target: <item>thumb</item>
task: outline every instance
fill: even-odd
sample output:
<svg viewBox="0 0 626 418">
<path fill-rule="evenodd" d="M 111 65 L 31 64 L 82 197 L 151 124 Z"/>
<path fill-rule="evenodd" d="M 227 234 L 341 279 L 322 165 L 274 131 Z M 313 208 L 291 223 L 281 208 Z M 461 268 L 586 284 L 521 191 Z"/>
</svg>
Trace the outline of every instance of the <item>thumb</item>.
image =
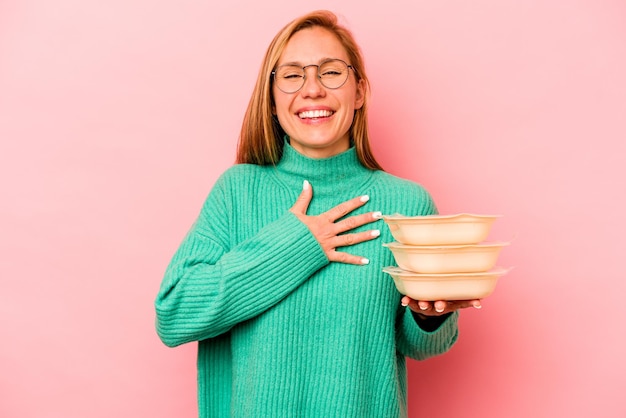
<svg viewBox="0 0 626 418">
<path fill-rule="evenodd" d="M 302 190 L 296 201 L 290 210 L 294 213 L 299 214 L 306 214 L 309 205 L 312 198 L 312 188 L 310 184 L 307 180 L 304 180 Z"/>
</svg>

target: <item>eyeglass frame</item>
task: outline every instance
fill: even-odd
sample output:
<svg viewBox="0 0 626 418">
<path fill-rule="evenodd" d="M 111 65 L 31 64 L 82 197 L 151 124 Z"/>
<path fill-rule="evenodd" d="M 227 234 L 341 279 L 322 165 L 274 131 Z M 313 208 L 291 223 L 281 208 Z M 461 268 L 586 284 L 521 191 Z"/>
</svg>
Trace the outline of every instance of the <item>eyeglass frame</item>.
<svg viewBox="0 0 626 418">
<path fill-rule="evenodd" d="M 302 67 L 303 72 L 302 85 L 296 90 L 292 92 L 287 92 L 281 89 L 276 81 L 276 77 L 278 69 L 282 67 L 287 66 L 299 67 L 298 65 L 292 64 L 284 64 L 275 68 L 271 73 L 272 78 L 277 88 L 282 92 L 286 94 L 294 94 L 300 91 L 304 87 L 306 80 L 306 68 L 311 67 L 317 67 L 316 77 L 319 81 L 321 85 L 328 89 L 335 90 L 343 87 L 348 80 L 349 76 L 349 70 L 352 70 L 356 75 L 357 71 L 354 67 L 343 60 L 338 58 L 330 58 L 322 61 L 318 64 L 309 64 Z M 329 87 L 325 85 L 319 73 L 320 67 L 326 63 L 332 61 L 339 61 L 346 65 L 348 69 L 348 75 L 341 85 L 334 87 Z"/>
</svg>

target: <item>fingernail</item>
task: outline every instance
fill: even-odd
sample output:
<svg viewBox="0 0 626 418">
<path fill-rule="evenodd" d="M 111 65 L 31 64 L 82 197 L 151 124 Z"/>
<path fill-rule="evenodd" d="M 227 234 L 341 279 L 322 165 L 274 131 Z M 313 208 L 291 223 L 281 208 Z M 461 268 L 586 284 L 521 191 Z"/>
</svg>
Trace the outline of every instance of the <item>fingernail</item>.
<svg viewBox="0 0 626 418">
<path fill-rule="evenodd" d="M 366 202 L 371 198 L 368 195 L 364 195 L 360 197 L 360 201 L 362 202 Z"/>
<path fill-rule="evenodd" d="M 408 306 L 408 303 L 403 299 L 402 298 L 401 305 L 405 307 Z"/>
<path fill-rule="evenodd" d="M 475 304 L 474 307 L 476 309 L 481 309 L 482 307 L 482 305 L 480 304 Z"/>
<path fill-rule="evenodd" d="M 308 190 L 310 187 L 310 183 L 306 180 L 304 180 L 303 183 L 303 190 Z"/>
<path fill-rule="evenodd" d="M 376 211 L 375 213 L 374 211 L 372 215 L 374 219 L 378 219 L 382 218 L 382 213 L 380 211 Z"/>
<path fill-rule="evenodd" d="M 428 308 L 428 307 L 423 305 L 419 305 L 420 310 L 427 310 Z"/>
<path fill-rule="evenodd" d="M 365 258 L 363 258 L 359 261 L 361 261 L 361 264 L 365 265 L 369 264 L 369 259 Z"/>
<path fill-rule="evenodd" d="M 380 234 L 380 230 L 372 230 L 371 233 L 372 236 L 375 237 L 379 236 Z"/>
<path fill-rule="evenodd" d="M 440 313 L 444 311 L 444 308 L 435 307 L 436 312 Z"/>
</svg>

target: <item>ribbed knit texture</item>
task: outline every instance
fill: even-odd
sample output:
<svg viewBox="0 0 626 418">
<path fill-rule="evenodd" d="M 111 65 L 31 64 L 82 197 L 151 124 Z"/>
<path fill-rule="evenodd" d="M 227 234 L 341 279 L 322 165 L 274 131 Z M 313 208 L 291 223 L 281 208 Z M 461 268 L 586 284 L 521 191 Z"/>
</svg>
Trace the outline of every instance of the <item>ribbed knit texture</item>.
<svg viewBox="0 0 626 418">
<path fill-rule="evenodd" d="M 392 254 L 382 243 L 394 241 L 382 219 L 358 230 L 380 228 L 382 237 L 339 250 L 370 258 L 370 265 L 360 266 L 329 262 L 313 235 L 289 210 L 300 193 L 305 179 L 311 183 L 314 196 L 307 213 L 315 216 L 353 197 L 368 194 L 371 200 L 352 214 L 379 210 L 386 214 L 428 215 L 436 212 L 432 199 L 421 186 L 380 171 L 368 170 L 359 164 L 354 148 L 334 157 L 318 160 L 304 157 L 286 143 L 283 157 L 278 166 L 234 165 L 219 178 L 208 197 L 197 220 L 171 261 L 156 300 L 157 332 L 165 344 L 172 346 L 199 340 L 198 365 L 198 393 L 200 417 L 325 417 L 385 418 L 406 416 L 406 381 L 405 356 L 421 360 L 447 351 L 456 341 L 458 313 L 452 314 L 434 333 L 419 329 L 408 308 L 400 306 L 401 297 L 389 276 L 382 272 L 383 267 L 395 264 Z"/>
</svg>

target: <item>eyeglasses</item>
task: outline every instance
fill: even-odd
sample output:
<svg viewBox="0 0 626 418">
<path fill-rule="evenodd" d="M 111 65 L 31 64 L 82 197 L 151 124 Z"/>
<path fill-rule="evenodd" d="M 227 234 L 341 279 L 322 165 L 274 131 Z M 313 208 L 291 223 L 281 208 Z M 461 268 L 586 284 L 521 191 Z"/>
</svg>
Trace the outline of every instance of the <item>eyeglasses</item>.
<svg viewBox="0 0 626 418">
<path fill-rule="evenodd" d="M 355 71 L 354 67 L 339 59 L 330 59 L 322 62 L 318 65 L 312 64 L 301 67 L 297 65 L 289 64 L 279 66 L 272 73 L 277 87 L 283 92 L 289 94 L 295 93 L 301 89 L 304 85 L 306 77 L 306 68 L 311 67 L 317 67 L 317 77 L 323 86 L 329 89 L 337 89 L 343 86 L 348 79 L 349 73 L 349 68 Z"/>
</svg>

